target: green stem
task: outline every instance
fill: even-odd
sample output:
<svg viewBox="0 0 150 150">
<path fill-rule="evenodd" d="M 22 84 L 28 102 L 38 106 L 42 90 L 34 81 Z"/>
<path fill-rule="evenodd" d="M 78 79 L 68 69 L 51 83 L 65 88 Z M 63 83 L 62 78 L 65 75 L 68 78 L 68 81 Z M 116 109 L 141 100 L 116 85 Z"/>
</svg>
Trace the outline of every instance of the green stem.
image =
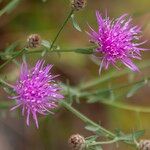
<svg viewBox="0 0 150 150">
<path fill-rule="evenodd" d="M 150 108 L 146 107 L 138 106 L 133 106 L 129 104 L 121 103 L 123 102 L 110 101 L 106 99 L 104 100 L 100 100 L 99 102 L 105 105 L 106 105 L 120 109 L 132 111 L 144 113 L 150 113 Z M 72 96 L 77 96 L 79 98 L 87 98 L 87 97 L 92 95 L 94 96 L 95 94 L 99 94 L 105 92 L 109 90 L 114 90 L 118 89 L 129 86 L 126 83 L 125 85 L 121 85 L 110 89 L 100 90 L 102 91 L 98 91 L 94 92 L 96 91 L 89 93 L 91 92 L 82 92 L 79 90 L 75 88 L 69 87 L 69 89 L 70 94 L 74 95 Z M 130 83 L 130 85 L 139 84 L 140 82 L 144 82 L 146 80 L 140 80 L 142 81 L 138 81 L 136 82 Z M 65 92 L 68 87 L 69 86 L 67 86 L 63 84 L 62 87 L 64 90 Z M 145 79 L 148 81 L 150 80 L 150 78 Z M 67 92 L 66 94 L 68 94 Z"/>
<path fill-rule="evenodd" d="M 44 51 L 42 50 L 37 50 L 29 51 L 25 51 L 26 49 L 25 47 L 23 50 L 16 52 L 7 53 L 7 54 L 4 52 L 2 52 L 1 51 L 0 56 L 10 55 L 12 57 L 5 62 L 5 63 L 0 66 L 0 70 L 1 69 L 14 59 L 18 56 L 22 54 L 23 52 L 27 54 L 37 53 L 41 53 Z M 60 50 L 56 49 L 52 51 L 48 50 L 47 52 L 53 53 L 52 52 L 62 53 L 64 52 L 69 53 L 71 52 L 83 54 L 92 54 L 93 52 L 93 48 L 94 50 L 95 46 L 92 47 L 82 48 L 66 49 L 62 49 Z"/>
<path fill-rule="evenodd" d="M 64 27 L 67 23 L 74 11 L 75 10 L 71 10 L 69 14 L 62 25 L 61 26 L 53 41 L 51 45 L 49 50 L 51 50 L 56 41 Z"/>
<path fill-rule="evenodd" d="M 105 92 L 112 91 L 120 89 L 129 87 L 133 85 L 138 85 L 136 84 L 144 83 L 144 85 L 148 83 L 149 80 L 150 82 L 150 77 L 149 77 L 147 78 L 146 78 L 142 80 L 130 83 L 126 84 L 124 84 L 117 86 L 112 87 L 114 88 L 110 88 L 98 90 L 91 92 L 80 92 L 82 93 L 78 96 L 81 97 L 79 98 L 86 97 L 93 95 L 101 94 Z"/>
<path fill-rule="evenodd" d="M 119 141 L 119 138 L 114 138 L 114 139 L 109 141 L 95 142 L 91 143 L 87 145 L 88 147 L 92 146 L 99 145 L 111 144 L 116 142 Z"/>
<path fill-rule="evenodd" d="M 94 50 L 95 46 L 92 47 L 82 48 L 66 49 L 54 49 L 53 51 L 49 51 L 49 49 L 47 52 L 51 53 L 55 52 L 60 53 L 66 53 L 64 52 L 68 53 L 72 52 L 84 54 L 92 54 L 93 52 L 93 48 Z M 39 53 L 43 52 L 43 50 L 41 49 L 39 50 L 34 50 L 26 51 L 26 54 Z M 19 52 L 15 52 L 7 53 L 8 56 L 9 55 L 15 55 L 19 53 L 20 51 Z M 0 55 L 1 56 L 5 56 L 6 54 L 5 52 L 1 52 Z"/>
<path fill-rule="evenodd" d="M 149 107 L 135 106 L 134 106 L 120 102 L 110 102 L 112 101 L 104 100 L 106 101 L 101 101 L 99 102 L 105 105 L 111 106 L 112 107 L 121 109 L 131 111 L 142 113 L 150 113 L 150 108 Z"/>
<path fill-rule="evenodd" d="M 127 74 L 130 73 L 128 69 L 124 69 L 126 70 L 115 72 L 117 71 L 111 72 L 110 72 L 100 78 L 98 78 L 83 84 L 84 85 L 79 85 L 79 89 L 82 90 L 88 89 L 99 84 L 109 80 L 113 78 L 116 78 Z M 145 68 L 150 66 L 150 61 L 148 60 L 143 62 L 142 62 L 137 65 L 137 67 L 138 65 L 140 69 Z"/>
<path fill-rule="evenodd" d="M 4 63 L 0 66 L 0 70 L 10 62 L 14 59 L 20 55 L 25 51 L 26 51 L 26 48 L 23 49 L 17 53 L 11 58 Z"/>
<path fill-rule="evenodd" d="M 9 2 L 4 8 L 0 10 L 0 16 L 1 16 L 5 13 L 10 12 L 10 6 L 12 10 L 13 9 L 18 5 L 21 0 L 13 0 Z"/>
<path fill-rule="evenodd" d="M 65 101 L 62 101 L 61 100 L 60 105 L 64 107 L 71 112 L 76 116 L 81 119 L 81 120 L 87 124 L 93 125 L 94 126 L 99 129 L 99 131 L 105 135 L 107 137 L 111 138 L 115 138 L 116 137 L 115 134 L 107 130 L 98 124 L 97 124 L 85 116 L 75 109 L 70 105 L 66 102 Z"/>
<path fill-rule="evenodd" d="M 14 87 L 8 83 L 1 79 L 0 80 L 0 85 L 13 89 Z"/>
</svg>

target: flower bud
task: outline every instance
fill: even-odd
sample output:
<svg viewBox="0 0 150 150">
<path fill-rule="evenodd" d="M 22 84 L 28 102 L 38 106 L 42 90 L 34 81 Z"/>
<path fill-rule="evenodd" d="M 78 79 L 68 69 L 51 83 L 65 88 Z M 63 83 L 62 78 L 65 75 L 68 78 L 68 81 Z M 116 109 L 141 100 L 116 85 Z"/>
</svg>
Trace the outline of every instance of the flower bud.
<svg viewBox="0 0 150 150">
<path fill-rule="evenodd" d="M 141 140 L 139 143 L 139 147 L 138 145 L 139 150 L 150 150 L 150 140 Z"/>
<path fill-rule="evenodd" d="M 84 8 L 86 4 L 86 0 L 71 0 L 71 4 L 73 9 L 76 11 L 78 11 Z"/>
<path fill-rule="evenodd" d="M 27 47 L 30 48 L 36 48 L 40 46 L 41 44 L 41 39 L 40 35 L 36 34 L 31 34 L 27 39 Z"/>
<path fill-rule="evenodd" d="M 74 134 L 69 138 L 68 143 L 72 150 L 83 150 L 85 147 L 85 141 L 84 137 L 78 134 Z"/>
</svg>

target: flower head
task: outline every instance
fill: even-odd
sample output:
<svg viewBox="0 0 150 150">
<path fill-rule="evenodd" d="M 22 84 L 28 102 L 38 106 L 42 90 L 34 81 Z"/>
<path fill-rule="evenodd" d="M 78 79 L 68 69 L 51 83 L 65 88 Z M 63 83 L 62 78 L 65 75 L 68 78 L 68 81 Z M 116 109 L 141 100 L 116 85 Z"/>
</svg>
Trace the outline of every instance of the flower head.
<svg viewBox="0 0 150 150">
<path fill-rule="evenodd" d="M 76 11 L 78 11 L 82 9 L 86 6 L 86 0 L 71 0 L 72 9 Z"/>
<path fill-rule="evenodd" d="M 40 46 L 41 44 L 41 39 L 40 35 L 36 34 L 31 34 L 27 39 L 27 47 L 30 48 L 36 48 Z"/>
<path fill-rule="evenodd" d="M 138 145 L 139 150 L 150 150 L 150 140 L 140 140 L 139 144 Z"/>
<path fill-rule="evenodd" d="M 45 61 L 41 60 L 36 63 L 36 66 L 29 70 L 27 64 L 24 62 L 22 65 L 21 70 L 20 77 L 15 86 L 14 87 L 15 93 L 16 91 L 16 96 L 15 96 L 11 98 L 16 100 L 17 104 L 16 106 L 11 109 L 14 109 L 20 107 L 22 107 L 22 114 L 27 116 L 26 117 L 26 121 L 27 125 L 29 125 L 30 115 L 31 115 L 35 122 L 38 129 L 38 123 L 37 116 L 38 114 L 47 115 L 48 113 L 52 113 L 51 110 L 52 109 L 57 107 L 57 102 L 61 99 L 63 99 L 63 95 L 59 93 L 61 89 L 58 85 L 55 80 L 56 76 L 53 76 L 50 71 L 51 71 L 52 65 L 48 65 L 44 67 L 44 62 Z"/>
<path fill-rule="evenodd" d="M 85 149 L 85 138 L 79 134 L 75 134 L 71 135 L 71 136 L 68 141 L 68 143 L 71 149 L 72 147 L 72 150 L 81 150 Z"/>
<path fill-rule="evenodd" d="M 96 15 L 98 24 L 98 32 L 94 31 L 90 26 L 91 32 L 87 34 L 89 34 L 92 42 L 96 43 L 99 46 L 96 50 L 97 53 L 101 54 L 102 57 L 97 57 L 101 59 L 100 72 L 102 67 L 106 69 L 108 68 L 110 64 L 116 66 L 117 61 L 122 63 L 133 71 L 137 71 L 139 70 L 137 66 L 133 63 L 131 59 L 133 58 L 137 59 L 141 59 L 141 56 L 140 51 L 145 49 L 138 47 L 141 45 L 146 42 L 138 43 L 137 42 L 140 38 L 141 29 L 137 26 L 132 26 L 131 22 L 132 20 L 131 18 L 127 19 L 127 14 L 125 14 L 116 19 L 112 20 L 111 21 L 107 15 L 105 19 L 102 18 L 98 11 L 96 11 Z"/>
</svg>

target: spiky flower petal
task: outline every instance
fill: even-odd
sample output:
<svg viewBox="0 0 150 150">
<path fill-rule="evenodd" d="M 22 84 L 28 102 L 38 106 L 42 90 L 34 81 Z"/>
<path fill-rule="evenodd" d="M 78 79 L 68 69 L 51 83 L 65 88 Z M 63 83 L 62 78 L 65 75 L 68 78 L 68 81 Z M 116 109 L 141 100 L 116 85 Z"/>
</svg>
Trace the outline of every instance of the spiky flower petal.
<svg viewBox="0 0 150 150">
<path fill-rule="evenodd" d="M 44 67 L 44 62 L 45 61 L 41 60 L 36 63 L 36 66 L 29 70 L 26 62 L 23 63 L 21 68 L 20 79 L 19 79 L 14 87 L 15 93 L 16 91 L 16 96 L 12 97 L 12 99 L 16 100 L 17 104 L 16 106 L 11 109 L 14 109 L 18 107 L 22 107 L 22 115 L 26 115 L 26 122 L 29 127 L 29 124 L 31 114 L 35 122 L 38 129 L 38 125 L 37 114 L 46 115 L 49 113 L 53 113 L 50 110 L 57 107 L 57 102 L 61 99 L 63 99 L 63 95 L 59 93 L 61 89 L 54 79 L 58 76 L 53 76 L 50 71 L 51 71 L 52 65 L 48 65 Z"/>
<path fill-rule="evenodd" d="M 96 11 L 96 15 L 98 24 L 98 32 L 94 31 L 90 26 L 91 32 L 87 34 L 89 34 L 92 42 L 97 43 L 98 47 L 96 50 L 97 53 L 101 55 L 101 57 L 96 57 L 101 60 L 100 71 L 103 66 L 106 70 L 110 65 L 116 66 L 117 61 L 122 63 L 133 71 L 139 71 L 138 67 L 133 63 L 131 59 L 133 58 L 137 59 L 141 59 L 141 56 L 140 51 L 145 49 L 138 47 L 144 43 L 145 42 L 139 43 L 136 42 L 140 39 L 141 29 L 137 26 L 132 26 L 131 22 L 132 20 L 131 18 L 127 19 L 128 14 L 125 14 L 116 19 L 112 20 L 111 21 L 107 15 L 105 19 L 102 18 L 98 11 Z"/>
</svg>

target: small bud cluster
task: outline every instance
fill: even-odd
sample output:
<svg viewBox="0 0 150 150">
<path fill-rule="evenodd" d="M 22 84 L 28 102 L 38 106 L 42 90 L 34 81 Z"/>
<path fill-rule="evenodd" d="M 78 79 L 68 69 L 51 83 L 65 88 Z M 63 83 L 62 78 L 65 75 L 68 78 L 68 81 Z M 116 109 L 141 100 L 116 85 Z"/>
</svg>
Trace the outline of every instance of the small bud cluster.
<svg viewBox="0 0 150 150">
<path fill-rule="evenodd" d="M 71 136 L 68 141 L 69 145 L 70 146 L 72 150 L 83 150 L 85 147 L 85 141 L 84 137 L 78 134 L 75 134 Z"/>
<path fill-rule="evenodd" d="M 31 34 L 27 39 L 27 47 L 30 48 L 36 48 L 40 46 L 41 44 L 41 37 L 37 34 Z"/>
<path fill-rule="evenodd" d="M 139 143 L 139 150 L 150 150 L 150 140 L 141 140 Z"/>
<path fill-rule="evenodd" d="M 72 8 L 76 11 L 78 11 L 84 8 L 86 4 L 86 0 L 72 0 L 71 2 Z"/>
</svg>

